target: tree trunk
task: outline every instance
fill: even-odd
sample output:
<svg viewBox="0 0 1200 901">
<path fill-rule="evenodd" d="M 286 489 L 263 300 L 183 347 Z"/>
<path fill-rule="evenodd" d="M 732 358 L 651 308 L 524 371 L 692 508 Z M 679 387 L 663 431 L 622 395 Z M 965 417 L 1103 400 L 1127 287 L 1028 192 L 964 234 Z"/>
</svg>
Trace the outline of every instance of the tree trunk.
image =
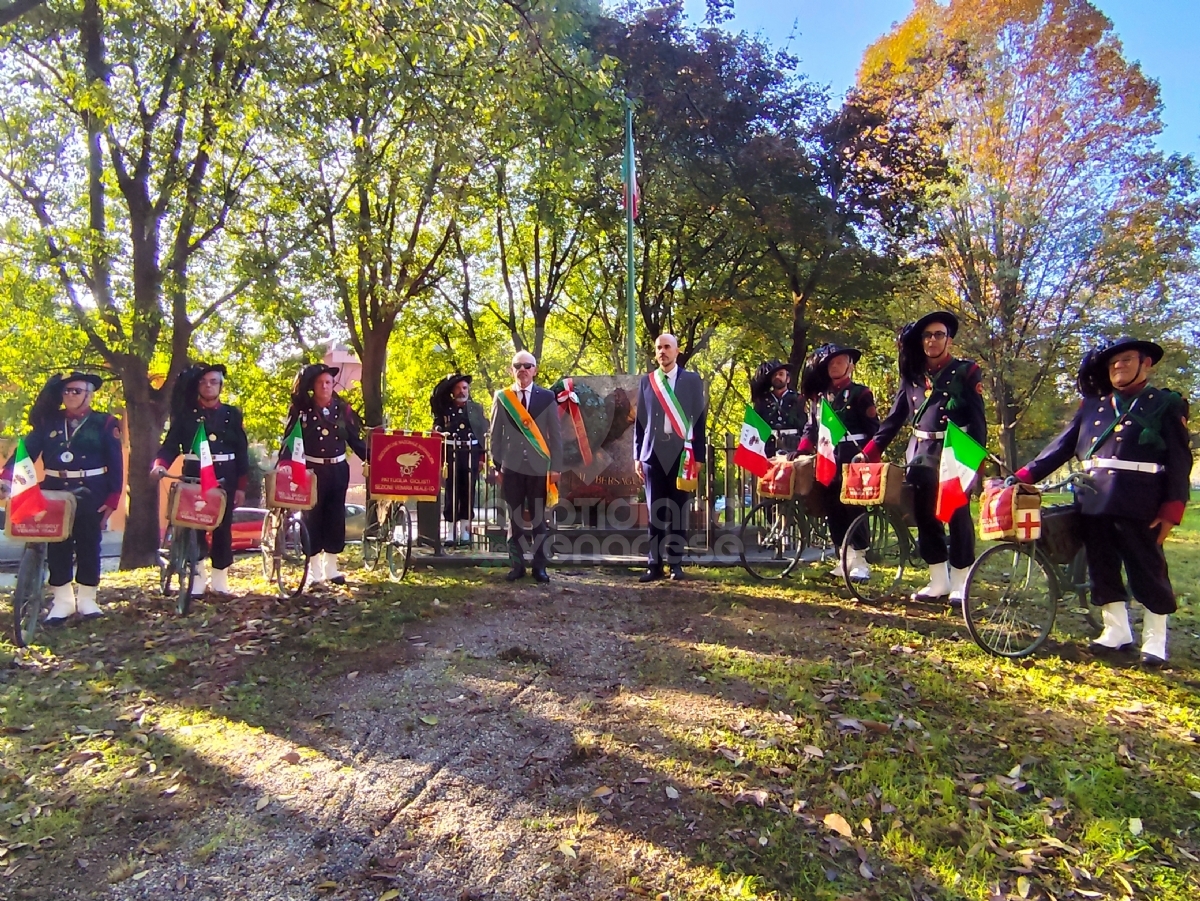
<svg viewBox="0 0 1200 901">
<path fill-rule="evenodd" d="M 364 423 L 368 428 L 384 425 L 384 381 L 386 368 L 388 341 L 394 323 L 394 319 L 364 330 L 362 345 L 362 372 L 361 379 L 364 407 L 363 415 Z"/>
<path fill-rule="evenodd" d="M 797 387 L 807 350 L 807 298 L 793 289 L 793 316 L 791 338 L 792 343 L 789 358 L 789 364 L 792 368 L 793 378 L 793 387 Z"/>
<path fill-rule="evenodd" d="M 136 371 L 122 371 L 123 391 L 128 419 L 127 429 L 130 445 L 127 479 L 128 487 L 128 514 L 123 538 L 120 568 L 124 570 L 157 565 L 160 542 L 158 483 L 150 479 L 149 472 L 159 445 L 166 417 L 166 401 L 156 399 L 144 364 L 135 360 Z"/>
<path fill-rule="evenodd" d="M 997 405 L 1000 424 L 1000 435 L 1001 451 L 1006 465 L 1012 470 L 1018 469 L 1021 462 L 1018 457 L 1016 426 L 1016 420 L 1018 409 L 1014 399 L 1012 389 L 1004 375 L 997 375 Z"/>
</svg>

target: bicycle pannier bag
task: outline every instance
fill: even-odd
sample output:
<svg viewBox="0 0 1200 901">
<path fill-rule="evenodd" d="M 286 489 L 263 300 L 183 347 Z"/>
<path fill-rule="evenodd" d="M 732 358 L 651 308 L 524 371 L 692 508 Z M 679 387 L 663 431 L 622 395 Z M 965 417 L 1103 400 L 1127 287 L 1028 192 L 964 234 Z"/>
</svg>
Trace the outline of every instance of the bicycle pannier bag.
<svg viewBox="0 0 1200 901">
<path fill-rule="evenodd" d="M 794 471 L 790 461 L 784 456 L 776 456 L 771 462 L 770 470 L 758 480 L 758 489 L 760 496 L 767 498 L 789 500 L 794 497 Z"/>
<path fill-rule="evenodd" d="M 890 463 L 850 463 L 843 467 L 841 500 L 844 504 L 860 506 L 881 505 L 896 507 L 900 507 L 904 472 L 903 468 Z"/>
<path fill-rule="evenodd" d="M 794 472 L 794 492 L 796 496 L 806 496 L 813 490 L 815 482 L 815 455 L 801 455 L 790 461 Z"/>
<path fill-rule="evenodd" d="M 1062 565 L 1071 563 L 1083 545 L 1080 530 L 1078 508 L 1073 504 L 1059 504 L 1042 508 L 1042 531 L 1040 546 L 1052 562 Z"/>
<path fill-rule="evenodd" d="M 1007 486 L 999 478 L 986 481 L 981 500 L 979 534 L 982 540 L 1013 540 L 1024 542 L 1037 540 L 1042 535 L 1041 505 L 1041 493 L 1037 488 L 1019 483 Z"/>
<path fill-rule="evenodd" d="M 63 541 L 70 537 L 77 505 L 77 497 L 68 491 L 43 490 L 41 494 L 45 500 L 46 509 L 15 523 L 11 516 L 6 518 L 5 529 L 6 536 L 18 541 L 56 543 Z"/>
<path fill-rule="evenodd" d="M 171 525 L 211 532 L 217 528 L 224 517 L 227 499 L 225 491 L 216 487 L 206 494 L 202 494 L 199 483 L 173 482 L 170 487 L 168 498 L 168 520 Z"/>
<path fill-rule="evenodd" d="M 281 508 L 297 510 L 310 510 L 315 507 L 317 496 L 316 476 L 310 471 L 308 475 L 308 483 L 306 492 L 303 487 L 287 478 L 278 479 L 276 469 L 265 473 L 264 484 L 264 495 L 267 508 Z"/>
</svg>

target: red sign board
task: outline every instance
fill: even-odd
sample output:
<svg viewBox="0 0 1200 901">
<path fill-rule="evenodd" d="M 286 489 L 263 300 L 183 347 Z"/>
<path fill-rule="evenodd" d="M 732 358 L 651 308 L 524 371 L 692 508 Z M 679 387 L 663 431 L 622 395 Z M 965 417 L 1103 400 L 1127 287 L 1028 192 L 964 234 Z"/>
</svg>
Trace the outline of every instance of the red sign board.
<svg viewBox="0 0 1200 901">
<path fill-rule="evenodd" d="M 175 483 L 169 496 L 168 507 L 168 520 L 173 525 L 210 532 L 219 526 L 224 516 L 226 503 L 226 494 L 221 488 L 215 488 L 202 495 L 199 484 L 189 483 Z"/>
<path fill-rule="evenodd" d="M 25 520 L 18 522 L 10 518 L 6 520 L 6 533 L 9 537 L 19 541 L 52 542 L 64 541 L 70 536 L 77 502 L 75 496 L 66 491 L 44 490 L 42 494 L 45 500 L 45 510 Z"/>
<path fill-rule="evenodd" d="M 403 431 L 393 431 L 377 428 L 369 432 L 369 461 L 368 493 L 371 498 L 386 500 L 407 499 L 420 500 L 437 500 L 440 488 L 443 448 L 442 435 Z"/>
</svg>

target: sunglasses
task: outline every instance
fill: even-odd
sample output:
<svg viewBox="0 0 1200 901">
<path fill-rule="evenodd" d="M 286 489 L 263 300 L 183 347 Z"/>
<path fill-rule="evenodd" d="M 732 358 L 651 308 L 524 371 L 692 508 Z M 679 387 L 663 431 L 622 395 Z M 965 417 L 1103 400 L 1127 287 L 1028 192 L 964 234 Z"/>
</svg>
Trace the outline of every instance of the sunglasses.
<svg viewBox="0 0 1200 901">
<path fill-rule="evenodd" d="M 63 388 L 63 395 L 82 395 L 88 393 L 90 389 L 86 388 L 71 387 Z"/>
<path fill-rule="evenodd" d="M 948 337 L 948 331 L 938 331 L 936 332 L 925 332 L 921 335 L 923 340 L 941 340 Z"/>
<path fill-rule="evenodd" d="M 514 369 L 532 369 L 536 368 L 536 364 L 532 363 L 523 362 L 519 363 L 513 363 L 512 365 Z"/>
</svg>

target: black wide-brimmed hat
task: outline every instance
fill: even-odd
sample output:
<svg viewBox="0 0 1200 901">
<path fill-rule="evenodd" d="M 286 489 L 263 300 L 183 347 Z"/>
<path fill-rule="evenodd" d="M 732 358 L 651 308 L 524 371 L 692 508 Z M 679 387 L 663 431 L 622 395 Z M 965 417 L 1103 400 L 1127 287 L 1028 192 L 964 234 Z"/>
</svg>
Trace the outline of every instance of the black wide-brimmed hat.
<svg viewBox="0 0 1200 901">
<path fill-rule="evenodd" d="M 958 330 L 958 319 L 954 314 L 947 311 L 935 311 L 903 326 L 897 337 L 898 355 L 898 368 L 902 379 L 918 380 L 924 371 L 925 357 L 922 335 L 926 327 L 933 322 L 939 322 L 945 325 L 950 338 L 954 337 Z"/>
<path fill-rule="evenodd" d="M 221 375 L 223 379 L 228 377 L 226 365 L 220 364 L 199 363 L 194 365 L 197 380 L 210 372 L 215 372 Z"/>
<path fill-rule="evenodd" d="M 89 383 L 95 389 L 99 389 L 103 383 L 103 378 L 98 374 L 75 371 L 63 377 L 61 383 L 64 387 L 68 383 L 81 381 Z"/>
<path fill-rule="evenodd" d="M 293 406 L 300 403 L 301 407 L 307 401 L 316 379 L 323 374 L 329 374 L 334 377 L 340 372 L 340 368 L 328 366 L 323 363 L 307 364 L 297 376 L 293 384 L 292 393 Z"/>
<path fill-rule="evenodd" d="M 848 355 L 853 363 L 857 363 L 862 355 L 861 350 L 831 342 L 820 345 L 814 349 L 806 359 L 800 383 L 800 393 L 807 398 L 812 398 L 825 391 L 829 386 L 828 364 L 834 358 L 841 355 Z"/>
<path fill-rule="evenodd" d="M 1154 365 L 1162 359 L 1164 353 L 1163 348 L 1154 342 L 1135 339 L 1131 337 L 1122 337 L 1106 345 L 1092 349 L 1085 354 L 1079 366 L 1077 381 L 1080 392 L 1085 396 L 1101 396 L 1112 392 L 1113 388 L 1108 373 L 1108 365 L 1113 356 L 1132 349 L 1149 357 Z"/>
<path fill-rule="evenodd" d="M 452 393 L 457 384 L 464 381 L 470 384 L 473 380 L 473 376 L 457 372 L 446 376 L 436 384 L 431 395 L 430 402 L 433 415 L 438 416 L 446 412 L 450 406 Z"/>
<path fill-rule="evenodd" d="M 791 365 L 777 359 L 773 359 L 760 364 L 750 383 L 752 397 L 758 397 L 763 395 L 771 389 L 771 384 L 774 374 L 781 370 L 792 371 Z"/>
</svg>

